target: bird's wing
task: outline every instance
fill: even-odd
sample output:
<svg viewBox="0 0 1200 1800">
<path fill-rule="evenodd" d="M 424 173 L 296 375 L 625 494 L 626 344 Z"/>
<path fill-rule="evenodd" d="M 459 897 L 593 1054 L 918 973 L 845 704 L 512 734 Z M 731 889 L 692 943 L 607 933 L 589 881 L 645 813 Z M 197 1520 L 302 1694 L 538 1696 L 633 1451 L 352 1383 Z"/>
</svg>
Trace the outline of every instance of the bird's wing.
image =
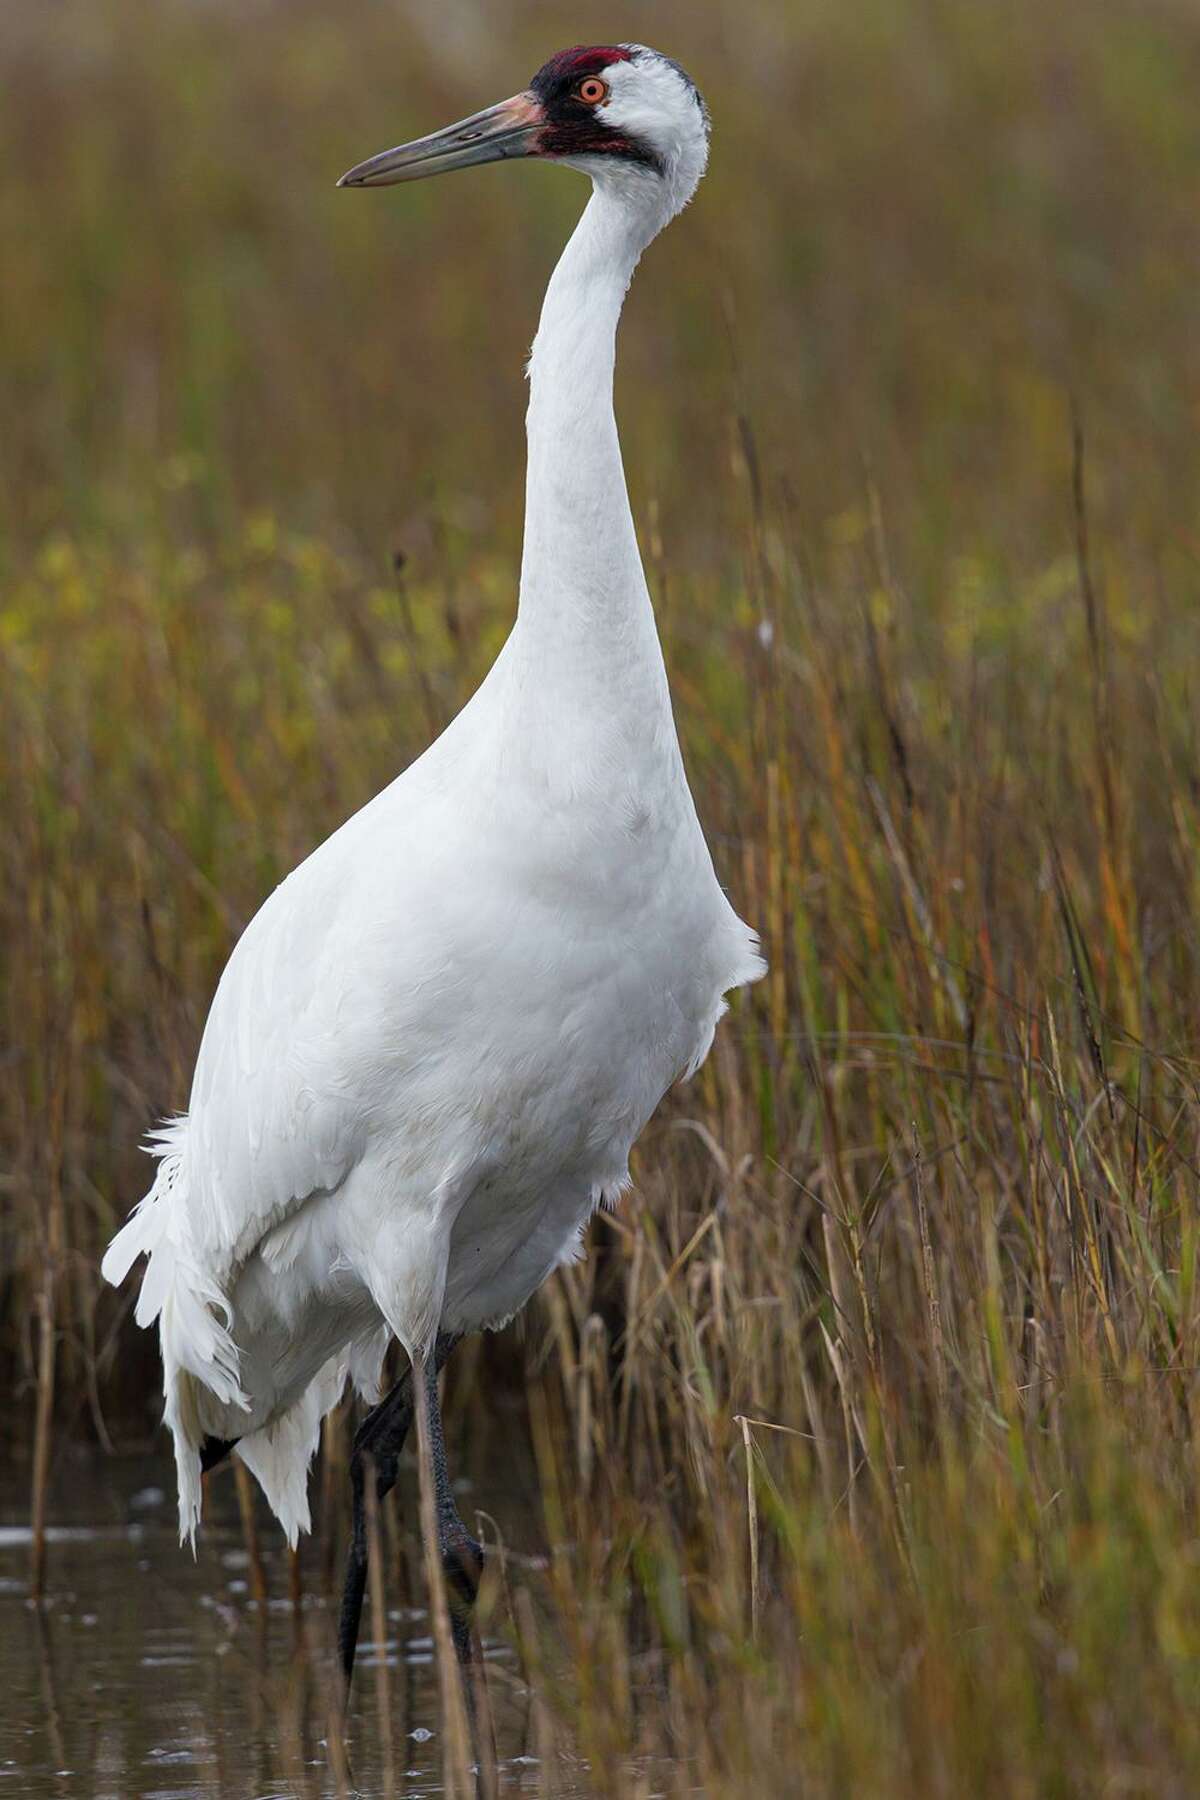
<svg viewBox="0 0 1200 1800">
<path fill-rule="evenodd" d="M 135 1315 L 142 1326 L 160 1320 L 168 1419 L 194 1450 L 202 1435 L 187 1376 L 194 1376 L 223 1404 L 246 1408 L 238 1350 L 232 1338 L 230 1292 L 237 1269 L 261 1238 L 312 1194 L 337 1190 L 359 1154 L 364 1128 L 330 1022 L 337 1008 L 336 974 L 341 930 L 341 857 L 331 839 L 270 897 L 237 944 L 217 990 L 199 1053 L 189 1112 L 152 1135 L 152 1147 L 160 1160 L 156 1181 L 107 1249 L 101 1268 L 106 1279 L 118 1285 L 140 1255 L 148 1257 Z M 194 1519 L 200 1467 L 189 1451 L 187 1467 L 187 1519 Z"/>
<path fill-rule="evenodd" d="M 189 1535 L 198 1517 L 202 1443 L 212 1400 L 236 1411 L 253 1410 L 234 1326 L 232 1299 L 237 1272 L 257 1246 L 277 1271 L 286 1268 L 305 1242 L 305 1202 L 338 1191 L 362 1157 L 381 1098 L 401 1091 L 414 1063 L 429 1059 L 428 1041 L 410 1028 L 427 1010 L 438 955 L 430 953 L 429 933 L 442 931 L 427 875 L 415 882 L 411 872 L 422 867 L 427 827 L 402 793 L 385 791 L 276 888 L 237 944 L 214 997 L 197 1061 L 189 1111 L 154 1135 L 159 1167 L 154 1185 L 110 1245 L 101 1268 L 106 1279 L 119 1285 L 139 1256 L 148 1258 L 135 1313 L 139 1324 L 159 1323 L 167 1419 L 176 1437 L 182 1531 Z"/>
<path fill-rule="evenodd" d="M 355 933 L 355 901 L 372 872 L 360 813 L 308 858 L 270 895 L 235 947 L 214 996 L 197 1060 L 188 1113 L 152 1135 L 151 1147 L 161 1160 L 154 1185 L 109 1247 L 102 1266 L 105 1277 L 118 1284 L 140 1254 L 149 1258 L 137 1309 L 138 1323 L 151 1323 L 173 1295 L 177 1308 L 186 1304 L 198 1340 L 197 1367 L 233 1362 L 217 1314 L 229 1314 L 228 1295 L 237 1270 L 263 1238 L 314 1195 L 337 1191 L 361 1154 L 367 1136 L 373 1063 L 370 1036 L 378 1016 L 362 998 L 381 974 Z"/>
<path fill-rule="evenodd" d="M 259 916 L 225 971 L 208 1020 L 194 1079 L 188 1120 L 186 1201 L 189 1239 L 208 1266 L 223 1270 L 241 1263 L 265 1233 L 317 1189 L 333 1190 L 344 1180 L 348 1165 L 345 1110 L 332 1105 L 319 1075 L 320 1057 L 312 1054 L 312 966 L 290 960 L 296 932 L 287 918 Z"/>
<path fill-rule="evenodd" d="M 353 956 L 349 915 L 353 881 L 335 837 L 297 869 L 268 899 L 235 948 L 217 989 L 198 1056 L 188 1114 L 185 1193 L 187 1236 L 196 1259 L 221 1287 L 263 1237 L 313 1194 L 335 1192 L 361 1153 L 367 1130 L 367 1071 L 357 1065 L 363 1049 L 356 1027 L 355 985 L 361 978 L 360 959 Z"/>
<path fill-rule="evenodd" d="M 136 1257 L 168 1245 L 171 1252 L 148 1270 L 138 1314 L 149 1323 L 174 1263 L 185 1266 L 209 1308 L 222 1307 L 235 1272 L 265 1236 L 284 1224 L 310 1197 L 337 1191 L 365 1150 L 377 1108 L 393 1104 L 416 1068 L 434 1063 L 447 1021 L 436 999 L 479 920 L 463 851 L 477 827 L 467 821 L 475 783 L 465 779 L 448 789 L 443 766 L 474 742 L 469 723 L 487 689 L 487 682 L 434 746 L 328 839 L 270 895 L 235 947 L 214 996 L 197 1060 L 188 1114 L 157 1135 L 160 1173 L 150 1194 L 114 1241 L 102 1266 L 107 1278 L 119 1283 Z M 460 924 L 450 921 L 448 888 L 460 889 Z"/>
</svg>

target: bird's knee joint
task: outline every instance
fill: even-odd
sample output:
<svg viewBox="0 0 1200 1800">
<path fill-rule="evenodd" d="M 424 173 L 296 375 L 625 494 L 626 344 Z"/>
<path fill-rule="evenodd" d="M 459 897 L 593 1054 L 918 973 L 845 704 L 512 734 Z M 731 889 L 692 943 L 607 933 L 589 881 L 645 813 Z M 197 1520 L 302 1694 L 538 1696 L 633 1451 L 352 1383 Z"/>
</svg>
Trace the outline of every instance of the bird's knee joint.
<svg viewBox="0 0 1200 1800">
<path fill-rule="evenodd" d="M 364 1496 L 368 1471 L 373 1474 L 376 1495 L 381 1501 L 395 1486 L 398 1473 L 398 1456 L 389 1449 L 381 1449 L 378 1445 L 356 1444 L 350 1458 L 349 1468 L 352 1490 L 357 1502 Z"/>
<path fill-rule="evenodd" d="M 481 1583 L 485 1559 L 483 1547 L 465 1531 L 461 1536 L 456 1536 L 445 1544 L 442 1551 L 443 1570 L 452 1595 L 460 1605 L 473 1606 Z"/>
</svg>

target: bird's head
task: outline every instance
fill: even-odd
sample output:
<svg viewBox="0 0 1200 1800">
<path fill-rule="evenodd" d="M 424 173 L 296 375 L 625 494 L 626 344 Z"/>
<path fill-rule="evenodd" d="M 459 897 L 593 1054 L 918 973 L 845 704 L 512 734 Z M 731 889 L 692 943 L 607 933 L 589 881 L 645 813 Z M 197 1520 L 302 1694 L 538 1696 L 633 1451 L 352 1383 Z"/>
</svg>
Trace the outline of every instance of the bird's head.
<svg viewBox="0 0 1200 1800">
<path fill-rule="evenodd" d="M 596 182 L 610 182 L 643 192 L 653 182 L 672 212 L 687 202 L 704 172 L 708 149 L 709 117 L 696 85 L 676 63 L 643 45 L 575 47 L 556 54 L 538 71 L 525 91 L 439 131 L 379 154 L 349 170 L 337 185 L 367 188 L 408 181 L 486 162 L 526 157 L 562 162 L 587 172 Z"/>
</svg>

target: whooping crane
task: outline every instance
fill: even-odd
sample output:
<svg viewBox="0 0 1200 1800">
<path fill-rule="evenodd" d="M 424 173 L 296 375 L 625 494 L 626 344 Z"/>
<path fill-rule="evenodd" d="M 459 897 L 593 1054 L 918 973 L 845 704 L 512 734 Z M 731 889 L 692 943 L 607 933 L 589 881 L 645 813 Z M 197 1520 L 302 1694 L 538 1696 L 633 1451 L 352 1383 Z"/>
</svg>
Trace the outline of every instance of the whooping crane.
<svg viewBox="0 0 1200 1800">
<path fill-rule="evenodd" d="M 106 1253 L 102 1272 L 114 1284 L 147 1255 L 136 1320 L 160 1326 L 166 1418 L 175 1439 L 181 1540 L 195 1538 L 203 1471 L 232 1450 L 252 1470 L 292 1544 L 309 1525 L 307 1474 L 323 1417 L 350 1380 L 374 1406 L 356 1436 L 352 1465 L 354 1517 L 339 1640 L 350 1677 L 366 1576 L 364 1469 L 386 1495 L 421 1394 L 456 1646 L 464 1659 L 483 1555 L 456 1513 L 442 1447 L 435 1374 L 463 1333 L 505 1324 L 556 1266 L 575 1257 L 588 1216 L 626 1187 L 629 1151 L 666 1090 L 706 1057 L 728 991 L 763 974 L 757 942 L 720 889 L 684 773 L 659 641 L 626 491 L 613 408 L 614 332 L 640 254 L 691 197 L 707 163 L 709 117 L 694 84 L 674 62 L 640 45 L 564 50 L 516 97 L 352 168 L 339 185 L 371 188 L 519 155 L 562 162 L 590 176 L 593 193 L 549 283 L 531 358 L 525 534 L 516 625 L 478 692 L 421 758 L 310 855 L 266 901 L 234 949 L 211 1005 L 187 1111 L 154 1134 L 157 1179 Z M 393 1335 L 406 1349 L 411 1369 L 380 1403 L 381 1360 Z"/>
</svg>

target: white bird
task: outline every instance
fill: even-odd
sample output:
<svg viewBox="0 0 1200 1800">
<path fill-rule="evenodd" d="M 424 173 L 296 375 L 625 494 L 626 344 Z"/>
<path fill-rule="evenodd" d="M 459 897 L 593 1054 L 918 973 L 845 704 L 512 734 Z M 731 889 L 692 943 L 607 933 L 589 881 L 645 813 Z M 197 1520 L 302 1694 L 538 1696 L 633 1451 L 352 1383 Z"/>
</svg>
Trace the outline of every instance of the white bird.
<svg viewBox="0 0 1200 1800">
<path fill-rule="evenodd" d="M 719 885 L 684 773 L 657 630 L 631 518 L 613 410 L 614 337 L 627 286 L 646 246 L 692 196 L 707 163 L 709 117 L 693 82 L 667 57 L 631 44 L 562 51 L 514 98 L 351 169 L 340 186 L 381 186 L 493 160 L 530 156 L 562 162 L 589 175 L 594 191 L 550 281 L 531 355 L 525 534 L 516 624 L 480 689 L 427 752 L 306 859 L 269 897 L 236 946 L 218 986 L 200 1047 L 188 1111 L 156 1132 L 157 1180 L 105 1254 L 103 1275 L 119 1284 L 140 1255 L 148 1258 L 135 1316 L 160 1328 L 166 1419 L 175 1439 L 181 1540 L 195 1535 L 203 1470 L 233 1449 L 254 1474 L 291 1542 L 308 1527 L 307 1474 L 322 1420 L 348 1379 L 375 1402 L 385 1348 L 396 1337 L 426 1398 L 443 1558 L 454 1594 L 460 1655 L 482 1555 L 457 1517 L 445 1473 L 433 1370 L 463 1333 L 508 1322 L 555 1267 L 575 1257 L 588 1216 L 627 1186 L 630 1148 L 668 1088 L 706 1057 L 728 992 L 764 973 L 756 942 Z M 386 1493 L 415 1407 L 408 1373 L 360 1428 L 352 1464 L 356 1516 L 341 1624 L 344 1667 L 351 1669 L 365 1577 L 364 1458 Z"/>
</svg>

